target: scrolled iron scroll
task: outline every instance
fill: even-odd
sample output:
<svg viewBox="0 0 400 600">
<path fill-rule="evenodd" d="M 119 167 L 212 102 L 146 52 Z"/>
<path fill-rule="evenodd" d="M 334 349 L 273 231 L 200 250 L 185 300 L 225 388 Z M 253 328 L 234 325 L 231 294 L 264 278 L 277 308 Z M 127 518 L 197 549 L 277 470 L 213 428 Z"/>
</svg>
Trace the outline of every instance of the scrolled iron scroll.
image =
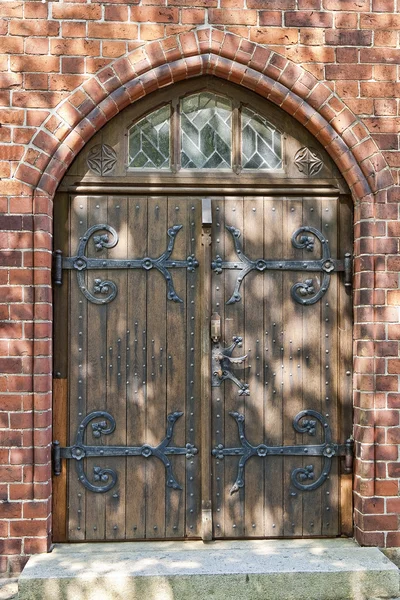
<svg viewBox="0 0 400 600">
<path fill-rule="evenodd" d="M 116 425 L 115 419 L 108 412 L 102 411 L 94 411 L 86 416 L 81 423 L 78 428 L 75 445 L 71 449 L 71 457 L 75 459 L 79 481 L 88 489 L 93 492 L 100 493 L 105 493 L 114 487 L 118 479 L 117 473 L 111 469 L 107 468 L 104 469 L 98 466 L 93 466 L 93 480 L 100 483 L 98 485 L 92 484 L 88 479 L 84 470 L 83 459 L 86 455 L 86 449 L 84 445 L 84 435 L 88 425 L 96 419 L 101 418 L 104 420 L 99 423 L 92 423 L 92 432 L 93 436 L 98 438 L 102 435 L 108 435 L 114 432 Z M 110 424 L 108 427 L 107 422 Z"/>
<path fill-rule="evenodd" d="M 308 279 L 303 282 L 299 282 L 293 285 L 291 289 L 291 296 L 293 300 L 302 305 L 312 305 L 319 301 L 328 290 L 330 282 L 330 273 L 334 270 L 335 266 L 331 259 L 328 241 L 319 230 L 310 226 L 303 226 L 296 230 L 292 235 L 291 241 L 293 246 L 297 249 L 304 249 L 309 252 L 313 252 L 314 248 L 315 238 L 317 238 L 321 244 L 322 252 L 321 271 L 323 271 L 323 279 L 316 293 L 313 279 Z"/>
<path fill-rule="evenodd" d="M 291 483 L 298 489 L 304 491 L 313 491 L 322 485 L 328 477 L 330 472 L 332 463 L 331 459 L 337 453 L 337 445 L 332 443 L 331 436 L 331 431 L 327 419 L 321 414 L 313 410 L 304 410 L 297 414 L 293 421 L 293 427 L 298 433 L 307 434 L 312 436 L 316 434 L 316 426 L 318 421 L 323 428 L 324 438 L 322 453 L 324 457 L 323 467 L 320 476 L 315 480 L 314 468 L 312 464 L 294 469 L 291 474 Z M 303 483 L 311 480 L 312 483 Z"/>
<path fill-rule="evenodd" d="M 95 247 L 98 252 L 104 249 L 110 249 L 116 246 L 119 240 L 116 230 L 108 224 L 101 224 L 95 225 L 88 229 L 84 236 L 80 240 L 75 260 L 73 264 L 77 274 L 77 279 L 79 287 L 84 296 L 92 303 L 101 305 L 111 302 L 117 296 L 118 290 L 114 282 L 107 280 L 103 281 L 99 279 L 95 279 L 94 284 L 94 292 L 104 296 L 100 298 L 92 294 L 88 289 L 85 282 L 85 276 L 84 272 L 87 268 L 87 262 L 85 254 L 87 246 L 92 235 Z M 93 236 L 95 232 L 108 231 L 112 236 L 111 242 L 107 234 Z"/>
</svg>

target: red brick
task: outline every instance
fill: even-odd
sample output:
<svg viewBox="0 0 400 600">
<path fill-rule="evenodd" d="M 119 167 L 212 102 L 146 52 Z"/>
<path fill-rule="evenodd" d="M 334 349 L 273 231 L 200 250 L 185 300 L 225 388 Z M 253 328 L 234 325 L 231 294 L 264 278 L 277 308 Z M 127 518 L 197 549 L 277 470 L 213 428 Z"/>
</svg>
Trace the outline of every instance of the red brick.
<svg viewBox="0 0 400 600">
<path fill-rule="evenodd" d="M 337 80 L 338 79 L 362 80 L 371 79 L 372 75 L 372 67 L 369 65 L 358 65 L 350 64 L 348 65 L 326 65 L 325 70 L 326 75 L 327 79 Z"/>
<path fill-rule="evenodd" d="M 264 26 L 282 26 L 282 13 L 279 11 L 260 11 L 259 16 L 259 25 Z"/>
<path fill-rule="evenodd" d="M 215 9 L 213 8 L 208 10 L 209 18 L 209 22 L 213 24 L 220 24 L 227 25 L 231 24 L 235 25 L 239 24 L 248 25 L 257 25 L 257 15 L 256 11 L 248 9 L 246 10 L 224 9 Z"/>
<path fill-rule="evenodd" d="M 331 14 L 327 12 L 307 11 L 302 11 L 298 10 L 293 12 L 289 11 L 284 14 L 285 25 L 291 27 L 295 26 L 300 27 L 331 27 L 333 23 L 333 18 Z"/>
<path fill-rule="evenodd" d="M 98 56 L 100 53 L 100 42 L 95 40 L 86 40 L 70 39 L 64 40 L 54 39 L 50 41 L 51 49 L 51 53 L 55 55 L 59 55 L 63 56 L 71 54 L 75 55 L 92 56 Z"/>
<path fill-rule="evenodd" d="M 150 7 L 137 6 L 139 7 L 131 7 L 131 13 L 130 20 L 134 22 L 142 22 L 165 23 L 174 23 L 178 22 L 179 13 L 177 8 Z"/>
<path fill-rule="evenodd" d="M 69 20 L 73 19 L 80 20 L 98 20 L 102 18 L 102 12 L 101 7 L 97 4 L 93 4 L 59 3 L 55 3 L 52 12 L 53 19 L 64 19 Z"/>
<path fill-rule="evenodd" d="M 14 1 L 10 1 L 6 3 L 3 3 L 0 7 L 0 17 L 4 17 L 19 18 L 23 16 L 23 5 L 19 2 Z"/>
<path fill-rule="evenodd" d="M 330 30 L 326 31 L 325 38 L 327 44 L 339 46 L 369 46 L 372 42 L 372 31 L 351 30 L 347 29 L 345 30 Z M 362 49 L 360 53 L 370 51 Z M 360 61 L 363 62 L 374 62 L 372 61 Z"/>
<path fill-rule="evenodd" d="M 14 554 L 20 554 L 21 552 L 22 543 L 21 540 L 17 539 L 0 539 L 0 553 L 9 555 Z"/>
<path fill-rule="evenodd" d="M 122 39 L 136 39 L 138 35 L 138 26 L 134 24 L 120 23 L 96 23 L 88 22 L 88 37 L 91 38 Z"/>
<path fill-rule="evenodd" d="M 28 537 L 24 537 L 24 554 L 30 554 L 43 553 L 48 551 L 48 541 L 47 537 L 40 537 L 42 538 L 34 537 L 32 538 Z"/>
<path fill-rule="evenodd" d="M 375 30 L 379 29 L 390 30 L 400 30 L 400 16 L 398 13 L 394 14 L 375 14 L 371 13 L 369 14 L 362 14 L 360 17 L 360 21 L 361 29 L 368 29 Z"/>
<path fill-rule="evenodd" d="M 86 22 L 62 22 L 62 36 L 66 38 L 82 38 L 86 37 Z"/>
<path fill-rule="evenodd" d="M 268 8 L 271 9 L 280 9 L 278 10 L 295 9 L 296 7 L 296 0 L 268 0 Z M 247 0 L 247 8 L 260 8 L 262 9 L 266 7 L 266 3 L 265 0 Z"/>
<path fill-rule="evenodd" d="M 205 10 L 200 8 L 187 8 L 182 11 L 181 17 L 183 25 L 186 23 L 191 24 L 203 24 L 205 21 Z"/>
<path fill-rule="evenodd" d="M 298 30 L 293 28 L 255 28 L 250 31 L 250 39 L 255 42 L 262 44 L 275 45 L 289 45 L 298 43 Z"/>
<path fill-rule="evenodd" d="M 23 39 L 16 37 L 9 37 L 0 39 L 0 52 L 7 54 L 18 54 L 23 53 Z"/>
<path fill-rule="evenodd" d="M 22 517 L 22 502 L 0 502 L 0 511 L 3 519 L 17 519 Z"/>
<path fill-rule="evenodd" d="M 33 18 L 36 19 L 48 19 L 48 4 L 40 1 L 31 1 L 24 4 L 24 18 L 27 19 Z"/>
<path fill-rule="evenodd" d="M 42 21 L 34 19 L 31 20 L 27 19 L 17 21 L 10 21 L 10 35 L 29 36 L 27 37 L 36 36 L 57 36 L 59 33 L 60 25 L 55 21 Z"/>
</svg>

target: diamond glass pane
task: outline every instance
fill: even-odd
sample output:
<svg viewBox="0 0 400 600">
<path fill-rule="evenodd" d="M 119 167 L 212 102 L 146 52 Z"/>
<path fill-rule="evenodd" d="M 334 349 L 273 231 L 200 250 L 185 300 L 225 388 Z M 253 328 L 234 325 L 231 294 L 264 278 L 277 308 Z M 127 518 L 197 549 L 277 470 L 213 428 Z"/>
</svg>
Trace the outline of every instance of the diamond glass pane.
<svg viewBox="0 0 400 600">
<path fill-rule="evenodd" d="M 133 125 L 129 132 L 129 154 L 128 167 L 136 169 L 170 169 L 170 106 L 168 105 L 153 112 Z"/>
<path fill-rule="evenodd" d="M 181 103 L 181 164 L 183 169 L 226 169 L 231 168 L 232 128 L 232 105 L 229 100 L 210 93 L 203 92 L 183 99 Z"/>
<path fill-rule="evenodd" d="M 242 121 L 242 168 L 247 169 L 265 170 L 272 169 L 278 169 L 282 168 L 282 156 L 281 133 L 272 127 L 263 117 L 249 109 L 243 107 L 241 115 Z"/>
</svg>

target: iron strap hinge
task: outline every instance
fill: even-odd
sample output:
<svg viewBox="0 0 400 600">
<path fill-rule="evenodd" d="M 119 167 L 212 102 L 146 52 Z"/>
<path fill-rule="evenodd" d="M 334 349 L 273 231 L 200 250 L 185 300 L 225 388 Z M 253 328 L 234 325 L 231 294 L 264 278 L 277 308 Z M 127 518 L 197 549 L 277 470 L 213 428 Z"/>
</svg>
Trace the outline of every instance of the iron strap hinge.
<svg viewBox="0 0 400 600">
<path fill-rule="evenodd" d="M 345 472 L 352 472 L 353 441 L 350 437 L 345 444 L 339 444 L 332 442 L 332 436 L 330 426 L 326 417 L 316 411 L 310 409 L 299 412 L 293 419 L 293 428 L 298 433 L 316 436 L 318 424 L 322 427 L 323 437 L 323 443 L 306 445 L 282 445 L 270 446 L 265 444 L 253 445 L 246 439 L 245 428 L 245 416 L 237 411 L 228 413 L 236 420 L 240 443 L 240 447 L 225 447 L 222 443 L 211 451 L 216 460 L 222 460 L 226 456 L 237 456 L 239 459 L 236 479 L 230 491 L 232 495 L 245 485 L 244 474 L 246 462 L 253 456 L 264 458 L 271 456 L 295 456 L 310 457 L 310 464 L 293 469 L 290 479 L 293 486 L 302 491 L 312 491 L 318 488 L 328 479 L 331 469 L 333 456 L 345 457 Z M 323 458 L 321 473 L 316 477 L 311 457 L 319 456 Z"/>
<path fill-rule="evenodd" d="M 175 225 L 169 228 L 167 232 L 169 240 L 165 251 L 157 258 L 146 256 L 142 258 L 124 259 L 90 258 L 86 256 L 86 250 L 91 238 L 97 252 L 115 247 L 119 240 L 116 230 L 108 224 L 98 224 L 89 228 L 79 242 L 76 255 L 69 257 L 63 257 L 61 250 L 56 250 L 54 254 L 54 283 L 62 286 L 62 270 L 75 270 L 79 287 L 84 296 L 91 302 L 95 304 L 105 304 L 110 302 L 117 296 L 118 290 L 115 282 L 98 278 L 94 280 L 93 291 L 89 290 L 84 275 L 85 271 L 92 270 L 137 269 L 143 269 L 149 271 L 154 268 L 164 276 L 167 286 L 167 299 L 182 303 L 183 301 L 176 292 L 170 270 L 174 268 L 186 268 L 189 272 L 193 272 L 199 264 L 193 253 L 184 260 L 175 260 L 171 258 L 174 249 L 175 239 L 183 225 Z"/>
<path fill-rule="evenodd" d="M 271 271 L 292 271 L 312 273 L 322 273 L 322 280 L 317 289 L 311 276 L 302 282 L 295 283 L 291 289 L 291 296 L 293 300 L 302 305 L 312 305 L 322 298 L 329 288 L 331 274 L 335 272 L 344 272 L 344 287 L 350 287 L 352 283 L 352 257 L 350 253 L 346 253 L 343 260 L 331 258 L 328 240 L 318 229 L 310 226 L 304 226 L 299 228 L 292 234 L 291 241 L 294 248 L 310 252 L 314 252 L 315 240 L 319 241 L 322 251 L 322 257 L 314 260 L 269 259 L 259 258 L 252 260 L 244 253 L 240 240 L 241 231 L 233 226 L 226 225 L 227 231 L 231 234 L 235 252 L 239 260 L 234 262 L 230 261 L 225 261 L 218 254 L 212 264 L 212 268 L 216 274 L 221 274 L 224 269 L 238 271 L 236 282 L 232 293 L 226 304 L 231 304 L 241 301 L 240 288 L 245 277 L 252 271 L 260 272 Z"/>
<path fill-rule="evenodd" d="M 84 471 L 84 463 L 83 459 L 93 457 L 101 458 L 106 457 L 117 457 L 140 456 L 147 458 L 154 457 L 158 459 L 164 464 L 166 475 L 166 486 L 175 489 L 182 489 L 174 475 L 171 460 L 167 457 L 175 455 L 184 455 L 190 460 L 199 452 L 193 444 L 188 443 L 183 447 L 170 446 L 176 421 L 182 416 L 184 412 L 175 412 L 167 415 L 167 425 L 165 438 L 156 446 L 145 444 L 138 446 L 91 446 L 84 443 L 84 435 L 90 423 L 93 437 L 98 439 L 103 435 L 108 435 L 113 433 L 116 427 L 116 421 L 110 413 L 103 411 L 94 411 L 84 418 L 78 428 L 75 445 L 61 448 L 58 441 L 53 441 L 53 470 L 55 475 L 61 475 L 61 459 L 71 459 L 75 460 L 79 481 L 90 491 L 100 493 L 106 492 L 113 488 L 117 481 L 118 477 L 115 471 L 95 465 L 93 469 L 93 479 L 95 483 L 90 482 Z"/>
</svg>

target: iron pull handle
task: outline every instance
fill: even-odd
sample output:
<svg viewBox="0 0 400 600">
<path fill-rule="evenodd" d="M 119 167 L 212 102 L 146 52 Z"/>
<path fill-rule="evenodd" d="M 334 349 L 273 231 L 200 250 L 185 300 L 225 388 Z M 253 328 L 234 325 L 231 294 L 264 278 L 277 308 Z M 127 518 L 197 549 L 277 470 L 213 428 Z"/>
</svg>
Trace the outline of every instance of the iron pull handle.
<svg viewBox="0 0 400 600">
<path fill-rule="evenodd" d="M 230 362 L 228 363 L 235 364 L 241 364 L 246 360 L 248 356 L 247 354 L 243 356 L 239 357 L 235 357 L 227 356 L 221 353 L 221 354 L 216 355 L 216 361 L 217 359 L 220 363 L 224 360 L 226 360 Z"/>
</svg>

